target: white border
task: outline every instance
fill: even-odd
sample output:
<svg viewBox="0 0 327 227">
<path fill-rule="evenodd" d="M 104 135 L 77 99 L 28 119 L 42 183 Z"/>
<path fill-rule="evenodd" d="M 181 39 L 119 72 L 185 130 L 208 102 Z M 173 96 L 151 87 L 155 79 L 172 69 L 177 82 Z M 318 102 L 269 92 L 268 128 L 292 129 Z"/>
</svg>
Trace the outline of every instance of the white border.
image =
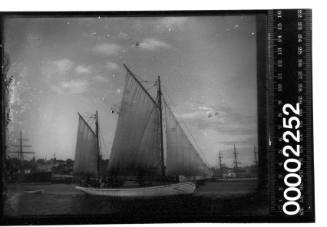
<svg viewBox="0 0 327 227">
<path fill-rule="evenodd" d="M 327 147 L 325 143 L 327 134 L 324 130 L 327 126 L 326 122 L 327 114 L 326 89 L 327 79 L 326 68 L 327 62 L 325 41 L 327 37 L 326 32 L 327 28 L 324 22 L 327 16 L 326 9 L 323 4 L 323 1 L 305 0 L 290 1 L 284 0 L 257 1 L 251 0 L 241 0 L 237 1 L 233 0 L 221 1 L 217 0 L 213 1 L 206 0 L 190 1 L 164 0 L 160 1 L 150 0 L 134 0 L 129 1 L 123 0 L 108 1 L 102 0 L 75 1 L 61 0 L 55 0 L 51 1 L 37 0 L 20 1 L 16 0 L 2 0 L 0 10 L 3 11 L 112 11 L 155 10 L 215 10 L 260 9 L 287 8 L 313 8 L 313 85 L 314 107 L 314 130 L 315 176 L 316 204 L 316 221 L 319 226 L 327 223 L 325 208 L 327 189 L 326 185 L 327 179 L 326 174 Z M 199 226 L 199 224 L 188 224 L 188 226 Z M 177 226 L 177 224 L 170 224 L 169 226 Z M 200 224 L 207 226 L 214 224 Z M 282 225 L 291 225 L 289 224 L 278 224 L 278 226 Z M 139 225 L 132 225 L 138 227 Z M 233 225 L 239 226 L 240 224 Z"/>
</svg>

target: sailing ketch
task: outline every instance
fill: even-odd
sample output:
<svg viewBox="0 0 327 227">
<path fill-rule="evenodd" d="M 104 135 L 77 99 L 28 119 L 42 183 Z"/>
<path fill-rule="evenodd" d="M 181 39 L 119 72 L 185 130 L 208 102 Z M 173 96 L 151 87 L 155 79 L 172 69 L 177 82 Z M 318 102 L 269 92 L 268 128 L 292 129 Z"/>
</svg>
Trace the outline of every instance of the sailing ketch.
<svg viewBox="0 0 327 227">
<path fill-rule="evenodd" d="M 111 187 L 103 188 L 78 186 L 75 188 L 86 193 L 96 195 L 120 197 L 141 197 L 162 196 L 186 194 L 192 194 L 196 188 L 194 180 L 207 177 L 212 174 L 209 169 L 190 141 L 168 105 L 162 94 L 161 89 L 160 76 L 156 82 L 158 88 L 157 93 L 157 97 L 153 98 L 133 73 L 124 65 L 127 72 L 122 100 L 114 139 L 109 163 L 107 169 L 108 176 L 119 177 L 127 182 L 133 180 L 142 179 L 142 184 L 133 186 L 133 187 L 121 184 L 119 188 Z M 80 114 L 79 122 L 74 173 L 87 174 L 99 177 L 99 150 L 97 118 L 96 119 L 96 131 L 95 133 Z M 178 182 L 179 176 L 183 176 L 185 182 Z"/>
</svg>

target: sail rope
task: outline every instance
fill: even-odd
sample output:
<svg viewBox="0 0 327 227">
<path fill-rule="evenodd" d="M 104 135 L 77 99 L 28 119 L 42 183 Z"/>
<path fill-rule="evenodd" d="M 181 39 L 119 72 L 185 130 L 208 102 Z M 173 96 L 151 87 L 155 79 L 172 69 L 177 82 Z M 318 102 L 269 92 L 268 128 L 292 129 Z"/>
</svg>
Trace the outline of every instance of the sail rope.
<svg viewBox="0 0 327 227">
<path fill-rule="evenodd" d="M 147 92 L 148 91 L 149 91 L 153 88 L 157 86 L 157 80 L 153 81 L 154 80 L 145 80 L 140 76 L 136 75 L 138 74 L 133 73 L 133 74 L 137 79 L 140 83 L 153 83 L 152 86 L 151 86 L 148 88 L 147 88 L 142 84 Z M 128 75 L 128 72 L 127 73 Z"/>
<path fill-rule="evenodd" d="M 191 141 L 194 146 L 195 144 L 195 146 L 197 150 L 199 154 L 200 152 L 200 156 L 207 166 L 209 169 L 209 164 L 202 150 L 196 141 L 194 137 L 191 132 L 191 131 L 187 126 L 183 119 L 179 119 L 179 121 L 183 127 L 183 128 L 191 138 Z M 173 105 L 177 106 L 176 105 L 172 100 L 168 94 L 167 90 L 166 90 L 165 86 L 162 85 L 163 90 L 165 94 L 165 98 L 164 101 L 169 108 Z M 168 99 L 169 103 L 173 104 L 172 105 L 168 105 L 166 98 Z M 174 112 L 178 113 L 178 111 L 176 111 L 176 107 Z"/>
<path fill-rule="evenodd" d="M 157 82 L 155 81 L 152 86 L 146 89 L 148 91 L 149 91 L 153 88 L 157 86 Z"/>
<path fill-rule="evenodd" d="M 138 80 L 140 81 L 138 82 L 145 83 L 149 83 L 154 81 L 149 80 L 145 80 L 140 76 L 136 75 L 138 74 L 133 73 L 133 74 L 137 79 Z"/>
<path fill-rule="evenodd" d="M 94 113 L 86 112 L 84 112 L 86 113 L 82 115 L 84 120 L 85 120 L 89 127 L 95 132 L 95 120 Z"/>
</svg>

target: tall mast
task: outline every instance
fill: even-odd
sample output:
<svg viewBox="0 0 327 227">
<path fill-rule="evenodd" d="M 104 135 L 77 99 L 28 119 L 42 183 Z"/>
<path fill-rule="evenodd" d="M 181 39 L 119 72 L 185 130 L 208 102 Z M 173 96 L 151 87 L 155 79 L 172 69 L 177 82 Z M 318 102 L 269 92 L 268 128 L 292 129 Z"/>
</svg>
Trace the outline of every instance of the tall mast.
<svg viewBox="0 0 327 227">
<path fill-rule="evenodd" d="M 99 178 L 100 174 L 100 160 L 101 162 L 100 157 L 101 159 L 100 154 L 99 138 L 99 131 L 98 116 L 98 111 L 96 111 L 95 118 L 95 122 L 96 138 L 97 154 L 97 174 Z"/>
<path fill-rule="evenodd" d="M 161 147 L 160 145 L 161 155 L 161 161 L 162 165 L 161 166 L 162 176 L 165 176 L 165 169 L 164 156 L 164 152 L 163 135 L 163 130 L 162 113 L 162 98 L 161 85 L 160 76 L 158 76 L 158 99 L 159 109 L 160 127 L 160 141 Z"/>
</svg>

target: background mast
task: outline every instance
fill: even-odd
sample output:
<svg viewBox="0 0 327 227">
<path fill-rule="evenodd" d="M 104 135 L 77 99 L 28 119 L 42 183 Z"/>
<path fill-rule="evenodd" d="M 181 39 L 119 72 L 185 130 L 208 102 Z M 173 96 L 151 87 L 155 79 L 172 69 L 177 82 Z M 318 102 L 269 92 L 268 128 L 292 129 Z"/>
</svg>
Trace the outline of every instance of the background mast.
<svg viewBox="0 0 327 227">
<path fill-rule="evenodd" d="M 20 169 L 21 175 L 24 175 L 24 154 L 33 154 L 36 152 L 29 151 L 25 151 L 22 149 L 29 147 L 33 147 L 30 145 L 23 144 L 23 141 L 27 141 L 29 139 L 23 138 L 23 133 L 24 132 L 20 131 L 20 135 L 18 139 L 19 140 L 19 144 L 17 145 L 10 145 L 13 147 L 17 147 L 19 148 L 18 151 L 12 151 L 9 153 L 16 153 L 18 154 L 18 158 L 20 165 Z"/>
<path fill-rule="evenodd" d="M 165 169 L 164 156 L 164 152 L 163 135 L 163 130 L 162 113 L 162 98 L 161 85 L 160 76 L 158 76 L 158 99 L 159 109 L 160 127 L 160 139 L 161 147 L 160 145 L 161 151 L 161 160 L 162 165 L 161 167 L 162 175 L 164 178 L 165 174 Z"/>
<path fill-rule="evenodd" d="M 234 158 L 234 171 L 237 171 L 238 167 L 238 163 L 237 156 L 238 154 L 236 150 L 235 143 L 234 145 L 234 152 L 233 150 Z"/>
<path fill-rule="evenodd" d="M 98 111 L 96 111 L 95 118 L 95 123 L 96 137 L 97 155 L 98 153 L 97 160 L 97 174 L 99 178 L 100 175 L 100 164 L 101 160 L 99 159 L 101 159 L 100 152 L 99 137 L 99 131 L 98 116 Z"/>
<path fill-rule="evenodd" d="M 218 159 L 219 165 L 219 169 L 222 170 L 222 157 L 220 151 L 219 154 Z"/>
</svg>

